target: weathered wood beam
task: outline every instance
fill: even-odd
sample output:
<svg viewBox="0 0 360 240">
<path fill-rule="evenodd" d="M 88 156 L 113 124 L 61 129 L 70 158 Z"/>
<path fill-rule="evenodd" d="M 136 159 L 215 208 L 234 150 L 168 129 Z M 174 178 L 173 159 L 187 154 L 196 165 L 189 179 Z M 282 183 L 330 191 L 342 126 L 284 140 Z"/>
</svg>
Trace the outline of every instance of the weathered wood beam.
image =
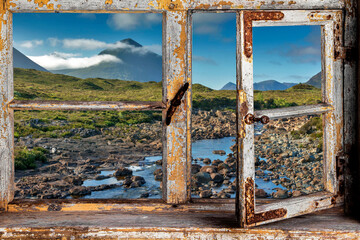
<svg viewBox="0 0 360 240">
<path fill-rule="evenodd" d="M 276 9 L 280 10 L 289 9 L 317 9 L 341 9 L 344 5 L 344 0 L 299 0 L 295 1 L 291 0 L 282 0 L 270 1 L 254 0 L 250 1 L 246 0 L 231 0 L 227 1 L 217 0 L 141 0 L 125 1 L 103 0 L 79 0 L 75 1 L 71 0 L 48 0 L 44 1 L 18 0 L 8 0 L 5 5 L 13 12 L 94 12 L 92 11 L 103 12 L 130 11 L 151 11 L 176 10 L 188 10 L 192 9 L 205 10 L 247 9 L 248 10 L 271 10 Z"/>
<path fill-rule="evenodd" d="M 190 96 L 191 98 L 191 87 L 186 92 L 180 104 L 172 116 L 171 125 L 164 125 L 163 132 L 164 136 L 163 147 L 163 191 L 163 199 L 168 203 L 174 204 L 185 203 L 190 199 L 189 188 L 191 159 L 187 149 L 190 149 L 190 129 L 189 124 L 191 113 Z M 164 43 L 163 54 L 164 67 L 163 74 L 163 100 L 167 105 L 167 109 L 171 106 L 171 101 L 176 95 L 180 88 L 184 86 L 188 81 L 187 73 L 188 65 L 188 41 L 189 21 L 188 12 L 184 11 L 169 11 L 164 13 L 163 30 Z M 162 113 L 165 122 L 167 110 Z"/>
<path fill-rule="evenodd" d="M 0 111 L 0 209 L 6 208 L 8 202 L 9 202 L 13 199 L 14 187 L 14 168 L 13 157 L 14 153 L 13 130 L 13 111 L 7 107 L 6 103 L 10 101 L 13 97 L 13 68 L 12 45 L 13 41 L 12 36 L 12 14 L 7 11 L 1 11 L 0 14 L 0 84 L 0 102 L 1 106 Z"/>
<path fill-rule="evenodd" d="M 265 115 L 269 117 L 271 121 L 273 119 L 284 118 L 293 117 L 306 115 L 319 114 L 325 113 L 334 110 L 334 106 L 327 104 L 317 104 L 315 105 L 310 105 L 300 106 L 281 108 L 275 109 L 259 110 L 255 111 L 255 115 L 257 116 L 261 116 Z"/>
<path fill-rule="evenodd" d="M 131 111 L 160 110 L 164 109 L 166 107 L 160 102 L 133 101 L 69 101 L 55 101 L 43 100 L 45 101 L 38 100 L 34 101 L 28 100 L 14 100 L 9 103 L 9 107 L 14 110 L 63 110 L 86 111 L 100 111 L 98 110 L 107 111 L 123 111 L 127 110 Z"/>
</svg>

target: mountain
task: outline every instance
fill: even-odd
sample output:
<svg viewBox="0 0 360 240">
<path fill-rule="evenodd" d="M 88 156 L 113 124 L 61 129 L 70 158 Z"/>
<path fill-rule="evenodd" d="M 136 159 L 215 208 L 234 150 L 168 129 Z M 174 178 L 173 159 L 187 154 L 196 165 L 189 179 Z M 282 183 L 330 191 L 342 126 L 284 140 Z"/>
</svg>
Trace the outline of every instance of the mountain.
<svg viewBox="0 0 360 240">
<path fill-rule="evenodd" d="M 114 56 L 120 59 L 122 62 L 104 62 L 90 67 L 78 69 L 67 69 L 52 71 L 54 73 L 63 74 L 85 79 L 86 78 L 99 78 L 114 79 L 129 80 L 143 82 L 154 81 L 159 83 L 162 79 L 162 57 L 159 55 L 143 48 L 143 46 L 132 39 L 125 39 L 120 42 L 127 44 L 129 47 L 113 48 L 109 48 L 102 51 L 97 55 L 102 55 L 106 54 Z"/>
<path fill-rule="evenodd" d="M 232 83 L 233 82 L 229 82 L 223 86 L 220 90 L 236 90 L 236 84 Z"/>
<path fill-rule="evenodd" d="M 281 83 L 275 80 L 265 80 L 267 81 L 257 82 L 259 83 L 254 83 L 254 90 L 266 91 L 273 90 L 285 90 L 297 84 L 293 83 L 286 83 L 288 82 Z M 236 90 L 236 84 L 229 82 L 222 87 L 221 90 Z"/>
<path fill-rule="evenodd" d="M 318 73 L 309 79 L 306 83 L 306 84 L 311 85 L 318 88 L 321 88 L 321 72 Z"/>
<path fill-rule="evenodd" d="M 273 90 L 285 90 L 294 85 L 296 85 L 297 84 L 287 83 L 281 83 L 275 80 L 265 80 L 267 81 L 257 82 L 259 83 L 254 83 L 254 90 L 266 91 Z"/>
<path fill-rule="evenodd" d="M 31 60 L 15 48 L 13 48 L 13 62 L 14 68 L 33 69 L 41 71 L 48 72 L 48 70 L 47 70 Z"/>
</svg>

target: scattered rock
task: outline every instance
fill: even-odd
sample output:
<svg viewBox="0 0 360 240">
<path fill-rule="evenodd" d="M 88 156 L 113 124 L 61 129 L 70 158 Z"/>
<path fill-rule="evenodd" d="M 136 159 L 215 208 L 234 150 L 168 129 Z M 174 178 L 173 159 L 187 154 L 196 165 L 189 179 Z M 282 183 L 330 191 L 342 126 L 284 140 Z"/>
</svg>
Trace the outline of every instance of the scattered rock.
<svg viewBox="0 0 360 240">
<path fill-rule="evenodd" d="M 290 197 L 289 196 L 289 194 L 287 190 L 283 190 L 281 189 L 279 190 L 278 190 L 272 194 L 273 197 L 278 199 L 282 199 Z"/>
<path fill-rule="evenodd" d="M 221 155 L 225 155 L 227 153 L 223 150 L 213 150 L 212 153 L 215 154 Z"/>
<path fill-rule="evenodd" d="M 268 197 L 268 194 L 264 191 L 266 190 L 261 189 L 257 189 L 259 188 L 255 189 L 255 197 L 258 198 L 264 198 Z"/>
<path fill-rule="evenodd" d="M 121 167 L 117 169 L 114 174 L 115 177 L 118 177 L 131 176 L 133 172 L 131 172 L 133 171 L 129 169 L 124 167 Z"/>
<path fill-rule="evenodd" d="M 79 196 L 91 194 L 91 189 L 90 191 L 87 187 L 81 186 L 77 186 L 72 188 L 69 190 L 69 192 L 71 195 Z"/>
</svg>

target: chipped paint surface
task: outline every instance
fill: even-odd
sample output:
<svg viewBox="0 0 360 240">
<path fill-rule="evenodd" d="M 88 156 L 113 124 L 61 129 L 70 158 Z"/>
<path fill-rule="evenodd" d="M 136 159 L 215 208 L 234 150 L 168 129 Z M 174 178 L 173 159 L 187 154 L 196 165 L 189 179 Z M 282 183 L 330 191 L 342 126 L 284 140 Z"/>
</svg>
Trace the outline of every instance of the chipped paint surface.
<svg viewBox="0 0 360 240">
<path fill-rule="evenodd" d="M 343 202 L 343 196 L 338 194 L 338 185 L 336 173 L 336 155 L 343 147 L 343 130 L 342 101 L 343 97 L 342 90 L 342 65 L 336 55 L 342 45 L 341 11 L 297 11 L 285 10 L 280 12 L 264 11 L 244 11 L 239 14 L 237 27 L 238 47 L 237 55 L 239 79 L 240 93 L 244 92 L 245 99 L 239 98 L 238 109 L 240 118 L 238 122 L 239 140 L 238 148 L 239 154 L 239 194 L 237 200 L 237 212 L 241 226 L 251 226 L 271 222 L 277 219 L 292 217 L 331 207 Z M 278 203 L 272 203 L 259 206 L 255 205 L 254 188 L 255 174 L 254 170 L 253 129 L 250 125 L 244 126 L 244 117 L 241 105 L 245 103 L 250 114 L 254 111 L 251 105 L 253 101 L 252 29 L 253 25 L 260 26 L 310 25 L 322 25 L 322 43 L 323 57 L 322 61 L 323 83 L 323 104 L 293 107 L 289 108 L 264 110 L 255 112 L 256 116 L 266 115 L 272 118 L 292 117 L 317 113 L 324 113 L 324 170 L 325 174 L 324 183 L 327 192 L 306 196 L 299 203 L 299 199 L 283 200 Z"/>
<path fill-rule="evenodd" d="M 0 113 L 0 183 L 0 209 L 6 208 L 7 203 L 13 199 L 14 179 L 13 150 L 13 111 L 8 109 L 6 103 L 13 98 L 13 88 L 12 81 L 7 81 L 12 78 L 13 73 L 12 60 L 12 13 L 1 11 L 0 14 L 0 100 L 1 104 Z"/>
<path fill-rule="evenodd" d="M 73 11 L 101 11 L 105 10 L 118 11 L 151 11 L 174 10 L 186 11 L 191 9 L 214 10 L 238 9 L 267 10 L 279 9 L 283 10 L 288 9 L 339 9 L 344 7 L 344 0 L 300 0 L 296 1 L 290 0 L 274 1 L 252 0 L 140 0 L 124 1 L 102 0 L 79 0 L 75 1 L 65 0 L 8 0 L 6 4 L 9 9 L 14 12 L 51 11 L 55 11 L 54 7 L 56 6 L 56 11 L 64 12 Z"/>
<path fill-rule="evenodd" d="M 140 11 L 164 12 L 164 85 L 163 103 L 168 107 L 180 87 L 191 80 L 191 54 L 190 31 L 191 19 L 187 11 L 191 9 L 202 10 L 229 10 L 240 9 L 254 10 L 258 9 L 275 11 L 249 11 L 239 12 L 237 16 L 237 125 L 238 132 L 237 143 L 238 150 L 237 188 L 237 215 L 242 226 L 271 221 L 278 218 L 291 217 L 334 206 L 342 203 L 343 197 L 337 194 L 338 186 L 336 175 L 336 152 L 342 149 L 343 143 L 342 86 L 343 82 L 342 69 L 342 18 L 341 11 L 323 11 L 328 8 L 339 9 L 344 8 L 344 1 L 332 0 L 265 1 L 255 0 L 142 0 L 124 1 L 102 0 L 7 0 L 1 7 L 0 73 L 2 109 L 0 113 L 0 163 L 6 168 L 0 168 L 0 194 L 2 208 L 12 199 L 13 168 L 12 163 L 13 152 L 12 133 L 12 109 L 68 109 L 79 110 L 82 106 L 63 103 L 61 107 L 46 103 L 7 103 L 12 100 L 12 77 L 11 53 L 12 49 L 11 22 L 11 14 L 5 10 L 16 12 L 83 12 Z M 252 26 L 257 24 L 264 25 L 279 24 L 286 25 L 323 25 L 323 44 L 324 100 L 326 104 L 286 109 L 287 113 L 281 110 L 267 111 L 270 117 L 296 116 L 308 113 L 324 113 L 326 162 L 325 163 L 326 179 L 325 185 L 330 194 L 320 194 L 296 200 L 291 199 L 278 204 L 255 206 L 254 191 L 254 173 L 253 126 L 244 125 L 243 117 L 248 113 L 254 113 L 253 103 Z M 191 91 L 188 92 L 174 115 L 174 120 L 170 126 L 164 127 L 163 159 L 165 160 L 163 197 L 166 202 L 173 204 L 186 203 L 190 196 L 189 186 L 191 161 L 190 143 Z M 59 211 L 110 210 L 119 206 L 89 203 L 65 205 L 49 204 L 36 208 L 42 211 Z M 115 103 L 105 108 L 135 110 L 144 109 L 144 104 L 126 104 L 120 105 Z M 163 211 L 164 205 L 141 206 L 142 211 Z M 95 110 L 105 107 L 98 104 L 90 104 L 86 107 Z M 17 205 L 8 205 L 14 211 L 22 211 Z M 290 11 L 281 9 L 310 9 L 306 11 Z M 122 206 L 124 210 L 133 211 L 133 206 Z M 166 107 L 157 102 L 156 109 L 162 109 Z M 263 115 L 261 110 L 254 115 Z"/>
<path fill-rule="evenodd" d="M 189 114 L 191 110 L 187 104 L 189 102 L 190 94 L 186 94 L 181 103 L 172 116 L 172 120 L 170 125 L 163 128 L 167 135 L 166 139 L 163 145 L 163 159 L 166 159 L 163 169 L 164 175 L 163 198 L 169 203 L 177 204 L 184 203 L 188 200 L 188 182 L 189 176 L 188 161 L 191 161 L 187 153 L 188 139 L 187 135 L 189 132 L 188 128 Z M 188 55 L 187 48 L 187 32 L 188 34 L 187 24 L 188 16 L 186 11 L 168 11 L 165 16 L 166 17 L 164 29 L 165 33 L 165 49 L 166 69 L 163 75 L 164 79 L 164 100 L 167 104 L 167 108 L 170 108 L 170 100 L 174 99 L 179 89 L 187 83 L 187 59 Z"/>
<path fill-rule="evenodd" d="M 72 110 L 76 111 L 83 110 L 99 110 L 104 111 L 109 110 L 122 111 L 129 110 L 134 111 L 161 110 L 166 108 L 162 102 L 154 102 L 128 101 L 124 101 L 114 102 L 106 101 L 100 102 L 92 101 L 94 102 L 86 101 L 87 102 L 79 101 L 42 101 L 34 100 L 36 101 L 18 100 L 14 100 L 8 103 L 8 107 L 14 110 Z"/>
<path fill-rule="evenodd" d="M 252 49 L 253 45 L 252 38 L 252 22 L 255 21 L 261 20 L 265 21 L 272 20 L 279 20 L 283 19 L 284 15 L 282 12 L 264 11 L 245 11 L 244 14 L 244 33 L 243 31 L 245 43 L 244 44 L 244 53 L 247 58 L 252 58 Z"/>
</svg>

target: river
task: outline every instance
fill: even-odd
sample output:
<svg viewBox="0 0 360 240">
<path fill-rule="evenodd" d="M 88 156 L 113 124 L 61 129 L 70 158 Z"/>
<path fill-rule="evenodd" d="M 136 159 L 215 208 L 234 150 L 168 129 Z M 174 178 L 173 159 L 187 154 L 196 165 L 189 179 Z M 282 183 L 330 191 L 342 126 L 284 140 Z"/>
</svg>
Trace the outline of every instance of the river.
<svg viewBox="0 0 360 240">
<path fill-rule="evenodd" d="M 138 163 L 138 166 L 128 166 L 133 171 L 133 175 L 140 176 L 144 178 L 147 182 L 141 187 L 128 189 L 121 186 L 120 187 L 101 191 L 94 191 L 89 195 L 84 196 L 84 198 L 90 198 L 127 199 L 133 199 L 140 198 L 144 194 L 149 194 L 149 198 L 161 198 L 160 182 L 154 180 L 153 172 L 157 169 L 161 168 L 161 166 L 155 164 L 156 161 L 161 159 L 161 156 L 149 156 L 144 159 L 144 161 Z M 230 147 L 234 144 L 235 138 L 233 137 L 224 137 L 226 138 L 198 140 L 192 143 L 192 151 L 193 163 L 204 165 L 202 161 L 194 161 L 198 158 L 208 158 L 212 160 L 219 159 L 223 161 L 227 158 L 227 154 L 232 153 Z M 98 180 L 88 180 L 84 181 L 83 186 L 96 186 L 104 184 L 117 184 L 121 185 L 123 180 L 113 177 L 114 171 L 102 171 L 100 175 L 109 176 L 109 178 Z M 260 189 L 264 189 L 268 194 L 274 192 L 273 188 L 280 188 L 285 189 L 280 185 L 276 185 L 270 181 L 264 181 L 260 178 L 256 178 L 256 183 Z M 226 155 L 213 154 L 213 150 L 225 150 Z M 214 190 L 219 191 L 226 186 L 222 186 L 217 188 L 213 188 Z M 231 198 L 235 198 L 235 194 L 231 194 Z M 233 177 L 230 181 L 235 181 Z M 196 195 L 192 197 L 197 197 Z"/>
</svg>

